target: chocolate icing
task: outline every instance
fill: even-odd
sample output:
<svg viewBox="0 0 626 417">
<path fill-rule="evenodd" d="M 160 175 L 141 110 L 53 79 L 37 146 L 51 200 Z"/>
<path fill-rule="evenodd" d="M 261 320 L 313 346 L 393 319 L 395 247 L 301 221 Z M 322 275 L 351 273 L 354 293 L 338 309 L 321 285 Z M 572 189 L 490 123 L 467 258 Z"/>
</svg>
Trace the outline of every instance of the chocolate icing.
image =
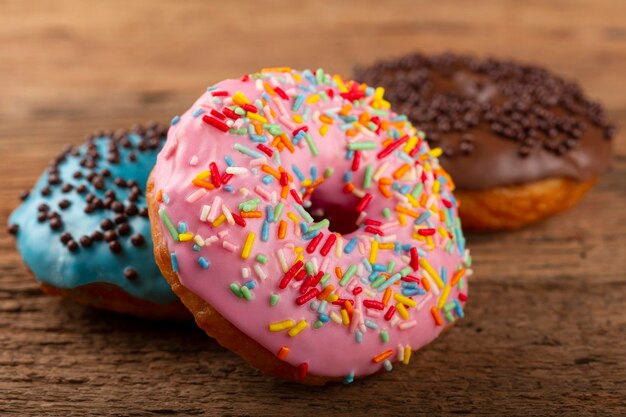
<svg viewBox="0 0 626 417">
<path fill-rule="evenodd" d="M 565 177 L 580 181 L 585 181 L 601 173 L 611 158 L 611 140 L 616 128 L 606 121 L 603 109 L 599 104 L 587 99 L 578 85 L 564 80 L 539 67 L 504 60 L 482 59 L 461 55 L 445 54 L 428 56 L 419 53 L 394 60 L 384 61 L 355 70 L 355 79 L 376 86 L 380 85 L 386 88 L 385 96 L 400 113 L 405 113 L 417 127 L 426 133 L 426 138 L 432 147 L 442 147 L 443 154 L 439 161 L 451 175 L 459 189 L 478 190 L 501 186 L 521 184 L 553 177 Z"/>
</svg>

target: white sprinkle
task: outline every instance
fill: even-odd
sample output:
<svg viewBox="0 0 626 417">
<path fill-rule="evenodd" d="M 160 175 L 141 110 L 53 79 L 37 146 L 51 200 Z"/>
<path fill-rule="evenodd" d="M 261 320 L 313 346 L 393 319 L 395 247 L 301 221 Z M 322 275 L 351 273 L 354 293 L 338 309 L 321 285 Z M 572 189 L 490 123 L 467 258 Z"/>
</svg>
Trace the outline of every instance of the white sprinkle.
<svg viewBox="0 0 626 417">
<path fill-rule="evenodd" d="M 231 212 L 225 204 L 223 204 L 222 207 L 222 211 L 227 220 L 228 224 L 233 225 L 235 224 L 235 221 L 233 217 Z"/>
<path fill-rule="evenodd" d="M 223 240 L 222 247 L 225 249 L 231 252 L 236 252 L 238 247 L 234 244 L 230 242 L 225 240 L 224 242 Z"/>
<path fill-rule="evenodd" d="M 198 162 L 198 157 L 197 155 L 193 155 L 190 159 L 189 164 L 191 166 L 197 166 Z"/>
<path fill-rule="evenodd" d="M 250 269 L 247 267 L 243 267 L 242 270 L 242 278 L 244 279 L 248 279 L 250 276 Z"/>
<path fill-rule="evenodd" d="M 222 198 L 218 196 L 216 196 L 214 200 L 208 215 L 207 220 L 208 221 L 212 223 L 217 217 L 222 202 Z"/>
<path fill-rule="evenodd" d="M 208 192 L 205 188 L 200 188 L 195 191 L 189 195 L 187 197 L 185 201 L 189 203 L 193 203 L 200 199 L 202 197 Z"/>
<path fill-rule="evenodd" d="M 226 236 L 228 236 L 228 230 L 223 230 L 218 233 L 218 237 L 221 239 L 222 239 Z"/>
<path fill-rule="evenodd" d="M 399 362 L 402 362 L 404 359 L 404 348 L 402 344 L 398 344 L 397 351 L 397 358 Z"/>
<path fill-rule="evenodd" d="M 254 267 L 254 269 L 257 275 L 261 280 L 262 281 L 266 279 L 267 277 L 267 275 L 264 270 L 263 270 L 259 264 L 255 264 Z"/>
<path fill-rule="evenodd" d="M 234 175 L 241 175 L 246 174 L 248 173 L 248 169 L 244 167 L 227 167 L 225 171 L 226 173 Z"/>
<path fill-rule="evenodd" d="M 211 208 L 211 206 L 209 205 L 203 205 L 202 209 L 201 210 L 200 219 L 202 222 L 206 222 L 207 220 L 208 215 Z"/>
<path fill-rule="evenodd" d="M 194 241 L 198 246 L 203 247 L 205 244 L 204 239 L 198 234 L 196 234 L 193 239 Z"/>
<path fill-rule="evenodd" d="M 398 327 L 401 330 L 406 330 L 416 326 L 417 322 L 416 320 L 411 320 L 409 321 L 405 321 L 399 324 Z"/>
<path fill-rule="evenodd" d="M 205 245 L 208 246 L 215 242 L 217 242 L 219 240 L 217 236 L 213 235 L 215 236 L 208 237 L 210 238 L 205 239 Z"/>
</svg>

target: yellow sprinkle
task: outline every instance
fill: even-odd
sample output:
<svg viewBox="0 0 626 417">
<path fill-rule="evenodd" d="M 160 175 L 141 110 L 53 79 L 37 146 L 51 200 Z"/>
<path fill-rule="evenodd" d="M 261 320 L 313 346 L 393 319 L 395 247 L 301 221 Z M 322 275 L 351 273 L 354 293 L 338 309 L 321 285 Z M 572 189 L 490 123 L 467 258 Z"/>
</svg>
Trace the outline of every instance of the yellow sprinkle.
<svg viewBox="0 0 626 417">
<path fill-rule="evenodd" d="M 254 233 L 250 232 L 247 235 L 241 254 L 241 258 L 243 259 L 247 259 L 250 255 L 254 241 L 254 240 L 256 236 Z"/>
<path fill-rule="evenodd" d="M 336 294 L 330 294 L 326 299 L 327 302 L 331 303 L 336 301 L 340 297 Z"/>
<path fill-rule="evenodd" d="M 346 326 L 350 325 L 350 321 L 348 313 L 346 309 L 341 309 L 341 311 L 342 323 Z"/>
<path fill-rule="evenodd" d="M 407 224 L 405 215 L 401 213 L 401 214 L 398 215 L 398 219 L 401 226 L 406 226 L 406 224 Z"/>
<path fill-rule="evenodd" d="M 382 250 L 393 250 L 395 247 L 394 243 L 382 243 L 378 245 L 378 248 Z"/>
<path fill-rule="evenodd" d="M 376 263 L 378 248 L 378 242 L 377 240 L 373 240 L 371 244 L 370 256 L 369 257 L 369 262 L 372 264 Z"/>
<path fill-rule="evenodd" d="M 409 364 L 412 352 L 412 351 L 409 345 L 406 345 L 404 349 L 404 357 L 402 362 L 404 365 L 408 365 Z"/>
<path fill-rule="evenodd" d="M 315 94 L 310 96 L 306 99 L 307 104 L 313 104 L 317 102 L 320 98 L 319 94 Z"/>
<path fill-rule="evenodd" d="M 291 74 L 296 82 L 300 83 L 302 80 L 302 78 L 299 73 L 295 72 L 294 72 Z"/>
<path fill-rule="evenodd" d="M 288 331 L 288 335 L 291 337 L 295 337 L 297 335 L 308 326 L 307 322 L 304 320 L 300 320 L 297 324 Z"/>
<path fill-rule="evenodd" d="M 382 87 L 377 87 L 374 92 L 373 97 L 376 100 L 382 100 L 385 92 L 385 89 Z"/>
<path fill-rule="evenodd" d="M 303 123 L 303 120 L 301 116 L 297 114 L 294 113 L 292 117 L 292 118 L 295 122 L 299 124 Z"/>
<path fill-rule="evenodd" d="M 292 212 L 288 212 L 287 215 L 287 217 L 295 223 L 298 223 L 299 221 L 298 217 L 294 214 Z"/>
<path fill-rule="evenodd" d="M 422 256 L 419 260 L 419 262 L 420 266 L 425 269 L 430 276 L 435 282 L 439 289 L 444 288 L 444 284 L 439 275 L 433 268 L 427 260 L 423 257 Z"/>
<path fill-rule="evenodd" d="M 418 143 L 418 139 L 416 136 L 412 136 L 407 142 L 404 147 L 404 151 L 408 153 L 412 150 L 413 150 L 417 143 Z"/>
<path fill-rule="evenodd" d="M 442 155 L 442 149 L 440 148 L 434 148 L 430 150 L 429 153 L 431 156 L 438 157 Z"/>
<path fill-rule="evenodd" d="M 219 226 L 226 221 L 226 218 L 224 214 L 221 214 L 220 216 L 216 218 L 214 222 L 212 224 L 213 227 L 217 227 Z"/>
<path fill-rule="evenodd" d="M 396 306 L 396 310 L 404 320 L 408 320 L 410 318 L 409 314 L 404 305 L 405 304 L 399 303 L 397 303 Z"/>
<path fill-rule="evenodd" d="M 400 303 L 412 308 L 416 307 L 416 301 L 409 298 L 398 293 L 394 293 L 394 299 Z"/>
<path fill-rule="evenodd" d="M 295 325 L 295 321 L 290 319 L 278 322 L 270 323 L 269 326 L 269 330 L 272 332 L 277 332 L 285 330 L 290 328 L 294 326 Z"/>
<path fill-rule="evenodd" d="M 441 226 L 437 229 L 440 235 L 445 238 L 448 237 L 448 234 L 443 226 Z"/>
<path fill-rule="evenodd" d="M 442 309 L 443 308 L 448 297 L 450 292 L 450 288 L 452 288 L 448 285 L 446 285 L 443 290 L 441 295 L 439 299 L 437 307 L 440 309 Z"/>
<path fill-rule="evenodd" d="M 180 233 L 179 236 L 179 241 L 183 242 L 185 241 L 189 241 L 193 239 L 193 234 L 191 233 Z"/>
<path fill-rule="evenodd" d="M 407 194 L 404 196 L 406 196 L 408 200 L 412 207 L 417 207 L 419 206 L 419 202 L 411 195 L 413 194 Z"/>
<path fill-rule="evenodd" d="M 210 171 L 206 170 L 205 171 L 201 171 L 201 172 L 197 174 L 195 178 L 201 180 L 203 180 L 208 178 L 211 176 Z"/>
<path fill-rule="evenodd" d="M 268 121 L 266 118 L 256 113 L 250 112 L 248 111 L 246 114 L 247 117 L 252 120 L 258 121 L 262 123 L 267 123 Z"/>
<path fill-rule="evenodd" d="M 241 91 L 237 91 L 233 96 L 232 99 L 234 103 L 240 106 L 243 106 L 243 104 L 249 104 L 250 102 L 247 98 Z"/>
<path fill-rule="evenodd" d="M 329 129 L 329 126 L 325 124 L 319 128 L 319 132 L 321 136 L 325 136 L 327 133 Z"/>
<path fill-rule="evenodd" d="M 440 189 L 440 183 L 437 179 L 433 184 L 432 189 L 434 193 L 439 193 Z"/>
<path fill-rule="evenodd" d="M 332 79 L 336 82 L 337 86 L 341 92 L 348 92 L 348 90 L 344 83 L 342 79 L 339 75 L 334 75 Z"/>
<path fill-rule="evenodd" d="M 434 239 L 433 241 L 432 236 L 426 236 L 426 240 L 430 251 L 434 250 L 435 247 L 434 243 Z"/>
<path fill-rule="evenodd" d="M 281 67 L 275 67 L 265 68 L 261 70 L 262 73 L 273 72 L 291 72 L 291 67 L 285 66 Z M 295 75 L 295 74 L 296 73 L 292 74 Z"/>
</svg>

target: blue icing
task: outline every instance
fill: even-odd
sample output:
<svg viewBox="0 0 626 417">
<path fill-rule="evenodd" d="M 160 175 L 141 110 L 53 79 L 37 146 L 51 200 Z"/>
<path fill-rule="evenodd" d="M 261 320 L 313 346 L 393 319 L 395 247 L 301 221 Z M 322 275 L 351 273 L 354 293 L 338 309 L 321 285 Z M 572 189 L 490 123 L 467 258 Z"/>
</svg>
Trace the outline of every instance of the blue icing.
<svg viewBox="0 0 626 417">
<path fill-rule="evenodd" d="M 114 191 L 118 200 L 127 205 L 131 188 L 117 186 L 113 181 L 119 177 L 128 181 L 135 180 L 143 192 L 135 202 L 140 210 L 146 207 L 144 192 L 146 183 L 164 139 L 160 138 L 158 149 L 139 150 L 135 145 L 128 149 L 118 144 L 120 163 L 115 165 L 107 161 L 109 145 L 113 140 L 108 137 L 99 137 L 92 140 L 100 155 L 93 169 L 81 167 L 80 162 L 87 150 L 87 144 L 79 147 L 80 156 L 69 155 L 57 166 L 62 184 L 50 186 L 50 194 L 42 197 L 41 190 L 48 184 L 48 170 L 40 177 L 29 196 L 10 216 L 9 223 L 18 225 L 17 246 L 26 264 L 40 282 L 62 288 L 73 288 L 83 285 L 98 282 L 114 284 L 133 296 L 153 302 L 165 304 L 177 300 L 169 285 L 162 276 L 154 260 L 149 220 L 139 215 L 128 216 L 128 223 L 132 230 L 125 236 L 118 234 L 118 240 L 123 250 L 115 255 L 104 240 L 94 241 L 87 247 L 80 244 L 78 249 L 72 253 L 61 241 L 60 237 L 63 232 L 69 232 L 77 243 L 84 234 L 90 236 L 95 231 L 105 232 L 100 228 L 100 222 L 106 218 L 113 220 L 116 214 L 112 209 L 98 209 L 88 214 L 83 211 L 87 205 L 86 196 L 90 193 L 104 200 L 106 191 L 110 189 Z M 45 202 L 50 208 L 50 212 L 55 211 L 61 215 L 63 226 L 56 231 L 51 229 L 48 221 L 38 222 L 38 206 Z M 94 170 L 100 172 L 107 168 L 112 174 L 108 177 L 102 177 L 105 185 L 103 189 L 96 189 L 85 177 Z M 136 133 L 128 133 L 127 137 L 133 145 L 148 141 Z M 144 245 L 136 246 L 131 243 L 132 234 L 141 234 L 145 240 Z M 131 267 L 137 272 L 137 278 L 129 279 L 124 276 L 124 269 Z M 74 185 L 73 190 L 65 193 L 61 190 L 63 182 Z M 59 206 L 59 202 L 65 199 L 72 204 L 63 211 Z M 79 194 L 75 188 L 83 183 L 88 191 Z M 81 171 L 84 178 L 77 179 L 73 177 L 74 171 Z M 137 156 L 133 163 L 129 158 L 131 151 Z"/>
</svg>

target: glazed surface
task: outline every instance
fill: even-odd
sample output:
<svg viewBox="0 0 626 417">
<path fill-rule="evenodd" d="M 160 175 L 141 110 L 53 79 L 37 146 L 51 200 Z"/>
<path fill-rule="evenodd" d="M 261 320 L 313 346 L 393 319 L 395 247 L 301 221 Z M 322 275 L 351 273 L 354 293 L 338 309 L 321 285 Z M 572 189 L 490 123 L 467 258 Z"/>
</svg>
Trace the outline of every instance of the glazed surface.
<svg viewBox="0 0 626 417">
<path fill-rule="evenodd" d="M 582 182 L 601 174 L 611 159 L 611 140 L 616 128 L 606 119 L 603 108 L 599 104 L 588 99 L 577 84 L 567 81 L 540 67 L 505 60 L 485 59 L 453 54 L 427 55 L 417 53 L 397 59 L 379 62 L 369 67 L 358 68 L 354 75 L 359 81 L 384 86 L 387 90 L 387 97 L 399 111 L 407 114 L 414 123 L 426 132 L 426 137 L 430 144 L 442 148 L 441 164 L 455 181 L 458 188 L 465 190 L 482 190 L 500 186 L 516 185 L 551 178 L 567 178 Z"/>
<path fill-rule="evenodd" d="M 89 144 L 67 150 L 52 162 L 50 168 L 44 172 L 23 202 L 10 216 L 9 222 L 16 235 L 17 247 L 25 263 L 39 282 L 61 289 L 74 288 L 93 283 L 106 283 L 115 285 L 134 297 L 160 304 L 169 303 L 178 300 L 162 276 L 153 258 L 151 235 L 144 194 L 146 182 L 165 137 L 162 128 L 154 127 L 147 132 L 142 128 L 136 131 L 111 134 L 99 133 L 89 138 Z M 106 196 L 111 191 L 115 193 L 117 204 L 112 207 Z M 102 222 L 107 218 L 111 227 L 102 228 Z"/>
<path fill-rule="evenodd" d="M 167 142 L 158 158 L 154 173 L 155 190 L 160 209 L 159 225 L 171 252 L 173 268 L 182 284 L 209 304 L 235 326 L 284 361 L 316 376 L 352 378 L 391 368 L 394 361 L 409 362 L 410 352 L 430 342 L 450 323 L 462 316 L 467 293 L 466 277 L 471 273 L 449 178 L 439 166 L 436 155 L 406 118 L 391 112 L 382 92 L 324 74 L 322 70 L 301 72 L 286 70 L 267 71 L 219 83 L 209 88 L 170 128 Z"/>
</svg>

